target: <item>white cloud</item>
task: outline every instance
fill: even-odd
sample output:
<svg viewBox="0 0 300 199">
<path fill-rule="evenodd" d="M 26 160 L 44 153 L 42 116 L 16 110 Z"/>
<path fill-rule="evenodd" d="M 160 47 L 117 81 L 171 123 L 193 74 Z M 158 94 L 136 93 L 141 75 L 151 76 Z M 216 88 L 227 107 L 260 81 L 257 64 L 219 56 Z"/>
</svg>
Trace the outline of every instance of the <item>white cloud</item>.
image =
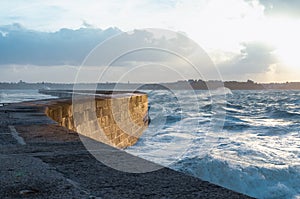
<svg viewBox="0 0 300 199">
<path fill-rule="evenodd" d="M 259 0 L 259 1 L 265 8 L 265 12 L 267 15 L 274 16 L 281 16 L 292 17 L 296 17 L 300 16 L 300 1 L 298 0 Z"/>
<path fill-rule="evenodd" d="M 207 50 L 214 49 L 239 52 L 239 43 L 243 41 L 256 40 L 252 37 L 256 37 L 258 28 L 257 23 L 264 18 L 264 7 L 259 4 L 255 1 L 251 4 L 242 0 L 229 0 L 225 1 L 213 0 L 179 0 L 175 1 L 131 0 L 119 1 L 115 0 L 109 1 L 102 0 L 80 1 L 49 1 L 51 0 L 39 1 L 31 0 L 24 2 L 18 1 L 19 5 L 15 5 L 13 0 L 5 3 L 5 8 L 10 7 L 9 11 L 0 12 L 0 16 L 3 15 L 1 23 L 4 24 L 15 22 L 13 17 L 19 17 L 18 22 L 29 28 L 50 31 L 54 31 L 62 28 L 78 28 L 82 25 L 82 21 L 100 28 L 106 28 L 114 26 L 126 31 L 138 28 L 165 28 L 184 32 Z M 260 29 L 264 25 L 259 25 Z"/>
<path fill-rule="evenodd" d="M 290 2 L 282 0 L 228 0 L 224 1 L 216 0 L 170 0 L 166 1 L 144 0 L 113 0 L 109 1 L 105 0 L 96 0 L 84 1 L 84 0 L 72 1 L 46 0 L 42 1 L 32 0 L 24 1 L 13 0 L 9 1 L 1 1 L 0 6 L 0 24 L 9 24 L 18 22 L 28 28 L 44 31 L 56 31 L 62 28 L 70 28 L 75 29 L 87 25 L 106 29 L 106 28 L 115 26 L 124 31 L 140 28 L 164 28 L 184 32 L 192 39 L 200 44 L 209 54 L 218 65 L 222 65 L 223 62 L 228 62 L 235 57 L 240 56 L 241 42 L 248 42 L 259 41 L 269 43 L 275 46 L 275 53 L 281 60 L 288 69 L 291 74 L 299 71 L 299 67 L 300 63 L 297 58 L 297 46 L 299 46 L 300 25 L 299 16 L 297 13 L 299 6 L 298 0 L 294 0 Z M 274 13 L 284 13 L 284 15 L 274 15 Z"/>
</svg>

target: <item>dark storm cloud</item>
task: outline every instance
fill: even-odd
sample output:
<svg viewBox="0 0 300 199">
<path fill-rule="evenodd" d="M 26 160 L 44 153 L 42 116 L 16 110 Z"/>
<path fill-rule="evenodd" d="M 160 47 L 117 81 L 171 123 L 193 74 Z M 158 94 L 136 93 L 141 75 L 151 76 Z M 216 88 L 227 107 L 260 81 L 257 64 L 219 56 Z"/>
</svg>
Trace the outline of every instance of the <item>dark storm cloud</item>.
<svg viewBox="0 0 300 199">
<path fill-rule="evenodd" d="M 0 65 L 16 64 L 19 65 L 39 65 L 43 66 L 56 65 L 80 65 L 92 49 L 105 40 L 122 32 L 116 28 L 111 28 L 104 30 L 92 28 L 91 25 L 84 22 L 84 28 L 75 30 L 69 29 L 62 29 L 56 32 L 43 32 L 26 29 L 19 24 L 15 24 L 7 26 L 0 26 Z M 167 63 L 177 58 L 169 52 L 165 52 L 163 49 L 172 49 L 185 57 L 189 59 L 198 51 L 197 46 L 184 36 L 178 33 L 161 35 L 163 31 L 139 30 L 134 30 L 133 32 L 123 33 L 102 45 L 94 57 L 85 62 L 86 65 L 95 66 L 107 64 L 106 59 L 120 57 L 111 65 L 124 66 L 136 65 L 138 63 Z M 118 51 L 126 48 L 130 47 L 129 52 L 134 49 L 143 48 L 140 50 L 134 51 L 123 56 L 119 57 Z M 204 64 L 201 58 L 205 53 L 200 53 L 200 57 L 192 60 L 196 60 L 195 64 Z M 153 47 L 156 49 L 147 49 L 147 47 Z"/>
<path fill-rule="evenodd" d="M 300 17 L 300 1 L 298 0 L 259 0 L 259 1 L 265 8 L 265 13 L 268 15 L 282 15 L 289 16 Z"/>
<path fill-rule="evenodd" d="M 18 64 L 23 65 L 27 64 L 34 65 L 62 65 L 66 64 L 71 65 L 80 65 L 88 53 L 98 44 L 108 38 L 121 32 L 118 28 L 111 28 L 104 30 L 92 28 L 81 28 L 76 30 L 68 29 L 62 29 L 56 32 L 43 32 L 26 29 L 19 24 L 12 24 L 14 25 L 0 26 L 0 65 L 9 64 Z"/>
<path fill-rule="evenodd" d="M 277 63 L 277 59 L 273 53 L 275 49 L 271 46 L 264 43 L 258 42 L 252 42 L 248 43 L 242 43 L 243 49 L 239 52 L 241 53 L 229 61 L 221 64 L 219 66 L 222 73 L 223 74 L 240 75 L 260 73 L 268 71 L 271 64 L 273 64 Z"/>
<path fill-rule="evenodd" d="M 171 67 L 186 67 L 182 65 L 187 65 L 189 61 L 198 66 L 207 66 L 211 64 L 205 52 L 194 42 L 182 34 L 170 31 L 158 29 L 144 29 L 142 30 L 134 30 L 134 31 L 121 34 L 106 42 L 93 51 L 84 64 L 90 66 L 109 65 L 113 66 L 132 67 L 150 64 L 163 65 L 167 65 Z"/>
</svg>

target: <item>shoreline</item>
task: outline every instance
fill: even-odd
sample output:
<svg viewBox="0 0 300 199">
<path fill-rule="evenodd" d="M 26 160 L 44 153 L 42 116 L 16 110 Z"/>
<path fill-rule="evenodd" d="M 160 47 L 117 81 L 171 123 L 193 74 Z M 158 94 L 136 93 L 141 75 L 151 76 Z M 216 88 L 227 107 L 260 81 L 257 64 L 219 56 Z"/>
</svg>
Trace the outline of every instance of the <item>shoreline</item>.
<svg viewBox="0 0 300 199">
<path fill-rule="evenodd" d="M 0 198 L 21 198 L 25 197 L 36 198 L 150 198 L 251 198 L 246 196 L 199 179 L 167 168 L 163 168 L 159 170 L 147 173 L 127 173 L 113 169 L 105 165 L 92 156 L 82 143 L 77 133 L 60 126 L 45 115 L 44 111 L 45 107 L 51 100 L 38 100 L 38 101 L 18 103 L 8 105 L 0 107 L 0 163 L 0 188 L 1 186 Z M 13 126 L 20 137 L 24 139 L 25 145 L 21 144 L 13 137 L 9 126 Z M 129 155 L 135 161 L 140 161 L 147 165 L 155 165 L 154 163 Z M 115 148 L 96 142 L 107 150 L 115 151 Z M 124 151 L 118 150 L 119 153 L 125 153 Z"/>
</svg>

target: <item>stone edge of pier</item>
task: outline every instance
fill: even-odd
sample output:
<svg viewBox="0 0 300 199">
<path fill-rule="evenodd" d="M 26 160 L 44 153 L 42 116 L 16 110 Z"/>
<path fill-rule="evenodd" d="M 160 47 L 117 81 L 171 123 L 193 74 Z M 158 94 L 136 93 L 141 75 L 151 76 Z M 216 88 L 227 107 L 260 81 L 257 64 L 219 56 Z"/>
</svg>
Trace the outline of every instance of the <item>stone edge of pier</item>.
<svg viewBox="0 0 300 199">
<path fill-rule="evenodd" d="M 161 168 L 156 171 L 145 173 L 129 173 L 116 170 L 107 166 L 99 161 L 86 149 L 77 133 L 61 126 L 46 116 L 45 111 L 47 104 L 59 99 L 54 99 L 50 100 L 42 100 L 12 104 L 0 108 L 0 198 L 249 198 L 249 197 L 196 178 L 161 166 L 126 153 L 126 157 L 135 162 L 140 162 L 141 164 Z M 117 157 L 124 155 L 124 151 L 112 147 L 95 141 L 91 139 L 90 142 L 98 146 L 101 145 L 101 149 L 109 151 Z M 13 134 L 21 138 L 22 142 L 12 135 Z"/>
</svg>

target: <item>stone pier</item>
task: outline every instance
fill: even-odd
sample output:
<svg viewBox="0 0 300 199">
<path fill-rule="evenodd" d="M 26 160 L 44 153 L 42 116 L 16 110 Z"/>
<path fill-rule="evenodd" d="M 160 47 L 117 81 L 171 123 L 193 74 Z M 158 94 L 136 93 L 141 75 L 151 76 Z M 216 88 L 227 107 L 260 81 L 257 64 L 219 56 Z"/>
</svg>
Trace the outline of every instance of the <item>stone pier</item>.
<svg viewBox="0 0 300 199">
<path fill-rule="evenodd" d="M 94 97 L 86 97 L 84 92 L 79 92 L 82 93 L 72 100 L 68 99 L 53 100 L 48 104 L 46 104 L 46 114 L 60 125 L 69 129 L 77 132 L 85 136 L 112 146 L 120 148 L 125 148 L 134 145 L 147 127 L 148 125 L 148 102 L 146 93 L 136 92 L 132 93 L 124 92 L 100 92 Z M 62 95 L 67 95 L 60 91 L 50 91 L 48 94 L 45 90 L 43 94 Z"/>
<path fill-rule="evenodd" d="M 17 103 L 0 107 L 0 198 L 7 199 L 31 198 L 36 199 L 53 198 L 76 198 L 80 199 L 95 198 L 101 199 L 152 198 L 212 198 L 216 199 L 229 198 L 235 199 L 250 198 L 246 196 L 185 174 L 169 169 L 127 153 L 120 148 L 122 142 L 118 141 L 117 137 L 126 141 L 127 145 L 134 143 L 128 141 L 131 136 L 135 136 L 135 131 L 139 135 L 147 125 L 142 117 L 147 109 L 147 103 L 144 95 L 137 94 L 129 94 L 127 99 L 123 92 L 120 98 L 113 96 L 100 96 L 87 107 L 93 107 L 91 112 L 83 108 L 83 121 L 89 118 L 95 118 L 106 138 L 110 138 L 111 146 L 98 141 L 93 138 L 79 134 L 75 130 L 80 129 L 80 120 L 77 127 L 75 115 L 82 112 L 76 109 L 82 105 L 71 107 L 70 94 L 62 93 L 65 98 Z M 121 171 L 109 166 L 91 154 L 95 150 L 99 156 L 108 158 L 113 157 L 117 164 L 131 169 L 132 173 Z M 113 128 L 118 122 L 118 115 L 121 119 L 128 116 L 132 118 L 129 124 L 140 126 L 142 130 L 136 130 L 135 127 L 129 131 L 121 126 Z M 122 111 L 126 108 L 112 105 L 114 100 L 129 103 L 128 113 L 122 116 Z M 134 173 L 137 164 L 143 168 L 152 167 L 160 168 L 151 172 L 139 173 Z M 118 107 L 115 116 L 112 120 L 114 109 L 109 112 L 105 110 L 110 107 Z M 93 150 L 89 150 L 83 142 L 83 138 L 93 146 Z M 106 123 L 101 121 L 102 116 L 108 118 Z M 110 129 L 112 133 L 108 134 L 105 128 Z M 93 132 L 89 128 L 87 132 Z M 114 133 L 120 136 L 114 136 Z"/>
</svg>

